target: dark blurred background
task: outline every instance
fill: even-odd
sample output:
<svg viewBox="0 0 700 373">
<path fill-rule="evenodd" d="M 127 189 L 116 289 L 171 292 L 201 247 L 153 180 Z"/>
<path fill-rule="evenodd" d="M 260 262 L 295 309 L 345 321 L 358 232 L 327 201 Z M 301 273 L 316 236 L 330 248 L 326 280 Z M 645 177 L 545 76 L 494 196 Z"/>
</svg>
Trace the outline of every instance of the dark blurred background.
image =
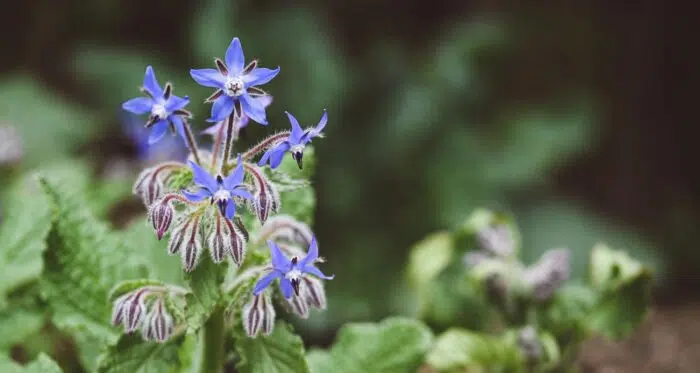
<svg viewBox="0 0 700 373">
<path fill-rule="evenodd" d="M 172 80 L 177 94 L 191 96 L 196 128 L 202 129 L 210 107 L 200 103 L 210 92 L 189 79 L 188 68 L 210 67 L 213 57 L 222 56 L 232 37 L 240 36 L 247 58 L 260 57 L 262 66 L 282 66 L 281 74 L 267 87 L 276 100 L 267 112 L 272 128 L 250 125 L 245 142 L 289 125 L 281 113 L 288 109 L 305 125 L 315 124 L 324 108 L 329 109 L 328 137 L 315 143 L 319 161 L 315 181 L 319 197 L 315 229 L 336 280 L 329 284 L 330 310 L 305 324 L 309 338 L 326 341 L 343 321 L 378 319 L 392 313 L 411 314 L 411 295 L 406 290 L 402 271 L 410 246 L 432 230 L 455 226 L 477 206 L 514 212 L 522 230 L 526 261 L 531 262 L 550 247 L 568 246 L 574 250 L 574 276 L 583 275 L 589 248 L 600 240 L 625 249 L 655 268 L 657 275 L 657 304 L 665 308 L 695 300 L 699 283 L 700 255 L 696 243 L 700 238 L 700 175 L 696 170 L 699 153 L 694 121 L 679 114 L 684 107 L 693 107 L 690 73 L 697 64 L 687 58 L 674 58 L 674 48 L 695 49 L 688 12 L 658 2 L 562 1 L 520 2 L 496 1 L 254 1 L 209 0 L 205 1 L 36 0 L 6 4 L 0 16 L 0 121 L 21 133 L 26 167 L 69 153 L 90 158 L 103 175 L 136 155 L 125 133 L 119 104 L 137 93 L 146 64 L 153 64 L 160 81 Z M 116 224 L 125 218 L 123 209 L 112 213 Z M 122 177 L 131 180 L 137 170 L 128 168 Z"/>
</svg>

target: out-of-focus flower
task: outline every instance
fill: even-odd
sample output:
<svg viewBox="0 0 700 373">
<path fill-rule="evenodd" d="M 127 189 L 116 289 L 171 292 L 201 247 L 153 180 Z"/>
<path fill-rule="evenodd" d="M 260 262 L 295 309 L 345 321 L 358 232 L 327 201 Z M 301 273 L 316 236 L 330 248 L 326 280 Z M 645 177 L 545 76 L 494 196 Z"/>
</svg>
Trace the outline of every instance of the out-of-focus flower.
<svg viewBox="0 0 700 373">
<path fill-rule="evenodd" d="M 10 164 L 18 162 L 21 158 L 23 153 L 22 148 L 22 144 L 20 136 L 14 128 L 10 126 L 6 126 L 0 123 L 0 165 L 5 164 Z"/>
<path fill-rule="evenodd" d="M 314 236 L 307 255 L 300 260 L 296 256 L 289 260 L 274 242 L 268 241 L 271 253 L 271 257 L 272 271 L 259 280 L 256 284 L 253 291 L 253 295 L 258 295 L 264 291 L 274 280 L 279 278 L 280 288 L 285 298 L 289 300 L 293 294 L 300 295 L 300 286 L 302 278 L 308 275 L 312 275 L 325 280 L 329 280 L 334 279 L 335 275 L 327 276 L 320 271 L 314 264 L 318 259 L 318 245 Z"/>
<path fill-rule="evenodd" d="M 301 170 L 302 166 L 303 151 L 306 145 L 315 137 L 322 136 L 322 131 L 326 125 L 328 119 L 326 109 L 324 112 L 318 124 L 314 127 L 303 130 L 295 117 L 288 112 L 286 112 L 292 127 L 290 135 L 285 139 L 281 141 L 266 151 L 257 165 L 261 166 L 269 162 L 271 168 L 275 168 L 279 166 L 285 153 L 289 151 Z"/>
<path fill-rule="evenodd" d="M 225 131 L 226 127 L 226 120 L 222 120 L 216 124 L 209 127 L 201 132 L 203 134 L 210 135 L 216 137 L 221 130 Z M 238 138 L 238 135 L 241 129 L 247 127 L 249 120 L 248 114 L 243 113 L 241 118 L 234 122 L 234 138 Z M 274 98 L 270 95 L 265 95 L 261 96 L 252 98 L 257 101 L 266 109 L 272 102 Z"/>
<path fill-rule="evenodd" d="M 190 75 L 198 84 L 218 89 L 206 101 L 214 103 L 211 112 L 211 117 L 207 121 L 216 123 L 227 119 L 236 109 L 238 118 L 245 115 L 256 122 L 267 125 L 264 103 L 254 98 L 266 95 L 264 91 L 256 87 L 272 80 L 280 71 L 279 66 L 275 69 L 258 68 L 256 59 L 246 66 L 245 59 L 241 44 L 238 38 L 234 38 L 226 51 L 225 62 L 219 59 L 215 59 L 217 69 L 190 69 Z"/>
<path fill-rule="evenodd" d="M 233 219 L 235 212 L 235 201 L 232 200 L 234 196 L 252 200 L 253 196 L 247 191 L 246 187 L 242 184 L 244 177 L 243 163 L 239 154 L 238 159 L 238 165 L 234 171 L 228 176 L 224 178 L 220 175 L 213 177 L 204 169 L 193 162 L 189 162 L 190 167 L 192 168 L 194 181 L 200 188 L 197 192 L 182 191 L 187 199 L 193 202 L 198 202 L 210 198 L 212 203 L 216 202 L 221 212 L 229 219 Z"/>
<path fill-rule="evenodd" d="M 570 253 L 568 249 L 554 249 L 546 252 L 537 263 L 529 267 L 524 273 L 523 280 L 528 287 L 532 290 L 534 298 L 541 301 L 551 298 L 555 291 L 567 281 L 570 276 Z"/>
<path fill-rule="evenodd" d="M 174 160 L 183 161 L 187 154 L 186 150 L 175 136 L 164 136 L 161 140 L 156 143 L 149 143 L 151 131 L 145 127 L 145 122 L 137 116 L 126 112 L 123 116 L 122 125 L 124 132 L 134 145 L 136 149 L 136 156 L 139 160 L 148 165 Z"/>
<path fill-rule="evenodd" d="M 160 140 L 166 133 L 169 127 L 173 127 L 182 137 L 187 144 L 188 139 L 184 127 L 184 121 L 183 117 L 187 118 L 191 117 L 191 113 L 184 109 L 189 102 L 189 96 L 179 97 L 172 94 L 172 85 L 168 82 L 163 89 L 157 81 L 155 74 L 151 66 L 147 66 L 142 89 L 147 96 L 134 98 L 123 103 L 122 108 L 132 113 L 139 115 L 149 113 L 149 118 L 146 124 L 146 128 L 151 128 L 151 132 L 148 140 L 148 144 L 152 144 Z"/>
</svg>

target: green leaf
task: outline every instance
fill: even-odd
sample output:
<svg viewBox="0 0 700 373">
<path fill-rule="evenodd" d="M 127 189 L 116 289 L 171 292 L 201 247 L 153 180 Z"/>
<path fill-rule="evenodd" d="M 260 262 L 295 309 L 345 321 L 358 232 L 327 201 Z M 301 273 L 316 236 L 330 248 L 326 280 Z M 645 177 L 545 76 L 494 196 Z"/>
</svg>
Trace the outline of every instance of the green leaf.
<svg viewBox="0 0 700 373">
<path fill-rule="evenodd" d="M 310 354 L 311 373 L 325 373 L 328 366 L 333 366 L 333 373 L 396 373 L 415 372 L 433 342 L 432 332 L 420 321 L 399 317 L 385 319 L 379 324 L 363 323 L 347 324 L 339 331 L 336 342 L 327 355 L 317 351 Z"/>
<path fill-rule="evenodd" d="M 198 331 L 213 312 L 219 304 L 223 297 L 221 287 L 226 271 L 226 262 L 219 264 L 214 263 L 211 259 L 208 253 L 203 253 L 200 262 L 192 272 L 186 275 L 186 281 L 189 285 L 191 292 L 186 295 L 186 302 L 185 315 L 188 332 L 192 333 Z"/>
<path fill-rule="evenodd" d="M 304 347 L 302 339 L 297 335 L 293 333 L 291 326 L 282 321 L 278 321 L 275 326 L 273 332 L 270 336 L 261 335 L 255 338 L 250 338 L 241 333 L 235 342 L 235 348 L 241 359 L 236 368 L 239 373 L 309 373 L 309 368 L 304 356 Z"/>
<path fill-rule="evenodd" d="M 167 249 L 167 239 L 157 240 L 154 230 L 150 222 L 149 223 L 144 215 L 130 223 L 120 234 L 123 241 L 134 245 L 134 255 L 141 255 L 148 264 L 150 269 L 151 278 L 170 284 L 175 284 L 180 285 L 184 284 L 184 272 L 181 265 L 180 256 L 176 255 L 169 255 Z"/>
<path fill-rule="evenodd" d="M 430 296 L 433 280 L 451 263 L 454 249 L 454 241 L 451 233 L 446 231 L 433 233 L 412 246 L 407 269 L 408 279 L 415 293 L 418 304 L 419 313 L 424 313 L 430 299 Z"/>
<path fill-rule="evenodd" d="M 62 369 L 49 357 L 46 354 L 42 353 L 35 360 L 30 363 L 24 368 L 23 372 L 28 373 L 61 373 Z"/>
<path fill-rule="evenodd" d="M 0 341 L 0 351 L 7 349 L 8 350 L 14 345 L 23 341 L 28 337 L 39 331 L 45 325 L 45 317 L 43 312 L 36 308 L 25 307 L 12 304 L 10 307 L 0 312 L 0 335 L 4 337 Z"/>
<path fill-rule="evenodd" d="M 86 140 L 99 129 L 99 123 L 94 116 L 77 106 L 65 101 L 38 84 L 36 79 L 26 76 L 19 76 L 0 83 L 0 120 L 8 123 L 19 131 L 21 137 L 25 164 L 34 165 L 64 156 L 78 145 Z"/>
<path fill-rule="evenodd" d="M 575 284 L 566 284 L 555 292 L 552 300 L 538 307 L 538 320 L 542 329 L 549 331 L 560 341 L 566 341 L 581 342 L 587 337 L 589 332 L 586 323 L 591 311 L 597 302 L 597 295 L 593 289 L 588 286 Z"/>
<path fill-rule="evenodd" d="M 42 254 L 46 247 L 45 240 L 50 228 L 50 211 L 46 197 L 40 191 L 33 177 L 23 176 L 10 185 L 7 195 L 7 201 L 3 205 L 3 213 L 7 218 L 0 223 L 0 311 L 4 308 L 6 297 L 9 292 L 38 278 L 42 270 Z"/>
<path fill-rule="evenodd" d="M 160 372 L 175 372 L 181 366 L 180 351 L 180 346 L 184 339 L 182 336 L 169 341 L 165 343 L 157 343 L 144 341 L 138 333 L 131 335 L 123 335 L 115 345 L 109 347 L 104 353 L 100 355 L 97 366 L 97 372 L 102 373 L 137 373 Z"/>
<path fill-rule="evenodd" d="M 281 192 L 281 199 L 280 214 L 287 214 L 307 224 L 312 225 L 314 220 L 316 204 L 316 195 L 313 186 L 311 184 L 292 190 Z M 294 179 L 311 181 L 315 171 L 315 154 L 312 147 L 310 146 L 304 150 L 304 158 L 303 170 L 299 170 L 298 166 L 291 156 L 286 156 L 280 166 L 276 169 L 277 173 L 283 173 L 288 177 Z M 272 180 L 277 181 L 273 173 Z"/>
<path fill-rule="evenodd" d="M 647 315 L 649 307 L 652 282 L 652 276 L 649 270 L 640 263 L 629 257 L 625 252 L 612 250 L 604 245 L 600 244 L 594 247 L 591 257 L 590 276 L 592 284 L 601 294 L 600 299 L 588 318 L 588 323 L 591 328 L 607 337 L 617 339 L 627 336 L 644 320 Z"/>
<path fill-rule="evenodd" d="M 523 358 L 517 346 L 506 339 L 476 333 L 463 329 L 451 329 L 438 337 L 431 350 L 425 360 L 427 364 L 438 372 L 461 372 L 466 371 L 511 372 L 516 373 L 524 370 Z"/>
<path fill-rule="evenodd" d="M 9 355 L 9 351 L 0 350 L 0 372 L 22 372 L 22 366 L 17 363 L 11 359 Z"/>
<path fill-rule="evenodd" d="M 114 343 L 121 333 L 109 325 L 112 304 L 108 300 L 109 291 L 116 283 L 122 280 L 148 277 L 147 267 L 141 258 L 130 254 L 133 250 L 108 231 L 106 224 L 97 220 L 91 211 L 85 206 L 80 187 L 73 184 L 75 180 L 67 176 L 42 175 L 39 181 L 50 202 L 53 214 L 52 219 L 52 227 L 47 240 L 49 248 L 44 255 L 44 271 L 40 283 L 42 295 L 49 303 L 54 324 L 60 329 L 73 335 L 78 345 L 83 364 L 90 370 L 94 369 L 95 359 L 104 345 Z"/>
</svg>

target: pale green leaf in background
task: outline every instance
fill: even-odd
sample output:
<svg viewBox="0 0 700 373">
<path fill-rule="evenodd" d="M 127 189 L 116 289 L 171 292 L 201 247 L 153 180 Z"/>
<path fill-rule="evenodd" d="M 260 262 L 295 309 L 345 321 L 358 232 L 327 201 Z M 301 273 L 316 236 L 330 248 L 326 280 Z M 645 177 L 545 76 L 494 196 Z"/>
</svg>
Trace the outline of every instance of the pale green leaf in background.
<svg viewBox="0 0 700 373">
<path fill-rule="evenodd" d="M 60 373 L 63 371 L 61 369 L 50 357 L 43 353 L 41 353 L 35 360 L 31 362 L 24 368 L 22 372 L 29 373 Z"/>
</svg>

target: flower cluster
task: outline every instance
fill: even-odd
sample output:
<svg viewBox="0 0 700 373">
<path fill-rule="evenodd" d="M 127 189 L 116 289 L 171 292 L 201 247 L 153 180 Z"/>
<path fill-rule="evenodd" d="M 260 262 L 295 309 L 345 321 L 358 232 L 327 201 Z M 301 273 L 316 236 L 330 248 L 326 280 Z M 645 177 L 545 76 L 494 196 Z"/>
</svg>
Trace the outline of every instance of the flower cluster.
<svg viewBox="0 0 700 373">
<path fill-rule="evenodd" d="M 175 286 L 160 284 L 139 287 L 121 295 L 113 301 L 112 324 L 116 326 L 122 325 L 126 333 L 132 333 L 140 329 L 144 340 L 163 342 L 172 336 L 177 326 L 171 310 L 173 306 L 167 306 L 172 300 L 185 294 L 186 290 Z"/>
<path fill-rule="evenodd" d="M 214 263 L 221 263 L 229 256 L 238 269 L 236 285 L 252 275 L 257 283 L 241 302 L 244 328 L 253 337 L 261 330 L 271 333 L 275 315 L 270 284 L 276 281 L 289 309 L 303 317 L 307 316 L 309 307 L 324 309 L 326 305 L 323 281 L 334 277 L 324 275 L 314 264 L 322 261 L 318 256 L 318 245 L 309 227 L 291 217 L 279 215 L 281 203 L 279 180 L 275 179 L 285 154 L 289 153 L 300 169 L 303 165 L 304 148 L 316 137 L 322 137 L 328 118 L 325 108 L 318 125 L 304 129 L 293 115 L 286 112 L 292 129 L 273 134 L 244 152 L 232 154 L 233 145 L 242 129 L 251 121 L 268 126 L 266 109 L 272 102 L 272 97 L 260 87 L 279 75 L 280 68 L 271 69 L 259 67 L 256 59 L 246 63 L 240 40 L 234 37 L 223 59 L 215 58 L 215 69 L 192 69 L 189 74 L 198 84 L 216 89 L 204 102 L 212 103 L 210 116 L 206 121 L 214 124 L 199 133 L 213 137 L 212 148 L 200 148 L 190 124 L 194 116 L 184 108 L 189 104 L 189 96 L 177 97 L 171 84 L 160 85 L 151 66 L 147 66 L 142 89 L 144 96 L 126 101 L 121 107 L 134 114 L 147 116 L 145 127 L 151 130 L 147 142 L 151 145 L 161 141 L 169 130 L 173 135 L 179 134 L 189 151 L 186 163 L 175 161 L 161 162 L 142 171 L 134 184 L 133 191 L 148 209 L 147 215 L 159 240 L 169 235 L 167 250 L 170 255 L 180 255 L 184 270 L 188 272 L 195 270 L 206 250 Z M 122 323 L 128 333 L 142 325 L 144 336 L 150 340 L 159 340 L 170 333 L 173 322 L 162 302 L 152 302 L 149 313 L 143 300 L 147 294 L 132 292 L 115 303 L 115 323 Z M 266 242 L 269 248 L 270 265 L 246 261 L 246 252 Z M 248 231 L 255 219 L 261 224 L 256 239 L 251 245 Z M 297 181 L 296 186 L 307 184 Z M 306 253 L 300 247 L 309 248 Z"/>
</svg>

